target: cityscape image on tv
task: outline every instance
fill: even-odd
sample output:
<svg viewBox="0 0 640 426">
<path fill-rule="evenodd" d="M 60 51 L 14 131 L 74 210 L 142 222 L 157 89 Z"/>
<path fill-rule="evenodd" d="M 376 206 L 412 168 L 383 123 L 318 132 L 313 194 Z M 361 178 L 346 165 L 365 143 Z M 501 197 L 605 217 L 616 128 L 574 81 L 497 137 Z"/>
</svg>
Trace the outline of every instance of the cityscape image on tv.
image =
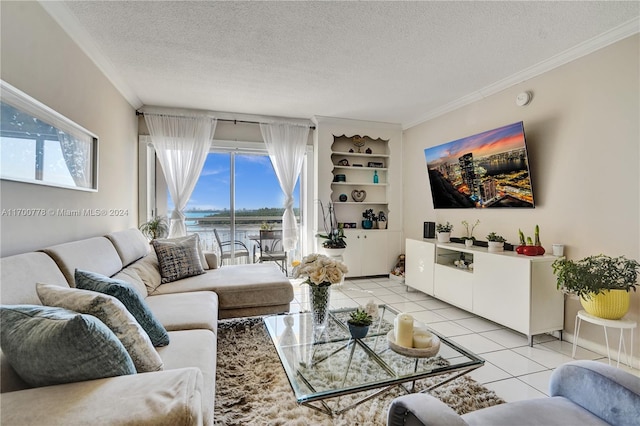
<svg viewBox="0 0 640 426">
<path fill-rule="evenodd" d="M 433 147 L 424 149 L 434 208 L 489 208 L 508 207 L 533 208 L 534 204 L 523 126 L 523 122 L 519 122 Z"/>
</svg>

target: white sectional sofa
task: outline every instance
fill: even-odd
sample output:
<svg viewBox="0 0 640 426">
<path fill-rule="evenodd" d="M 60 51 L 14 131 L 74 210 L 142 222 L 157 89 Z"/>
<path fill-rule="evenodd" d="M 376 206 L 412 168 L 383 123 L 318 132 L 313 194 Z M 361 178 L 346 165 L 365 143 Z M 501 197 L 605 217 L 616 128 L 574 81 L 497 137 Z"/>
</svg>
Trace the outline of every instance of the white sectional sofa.
<svg viewBox="0 0 640 426">
<path fill-rule="evenodd" d="M 0 302 L 4 305 L 41 305 L 35 283 L 42 283 L 71 288 L 75 287 L 74 270 L 79 269 L 125 281 L 133 286 L 168 333 L 171 343 L 156 349 L 164 365 L 164 370 L 40 387 L 30 387 L 13 369 L 4 354 L 0 354 L 0 424 L 5 425 L 84 425 L 88 424 L 131 425 L 213 425 L 216 361 L 216 335 L 218 318 L 226 318 L 287 312 L 294 292 L 289 281 L 275 264 L 227 266 L 217 269 L 216 255 L 206 254 L 206 263 L 213 267 L 202 274 L 161 285 L 158 261 L 146 238 L 135 228 L 103 236 L 76 241 L 2 259 L 0 273 Z"/>
</svg>

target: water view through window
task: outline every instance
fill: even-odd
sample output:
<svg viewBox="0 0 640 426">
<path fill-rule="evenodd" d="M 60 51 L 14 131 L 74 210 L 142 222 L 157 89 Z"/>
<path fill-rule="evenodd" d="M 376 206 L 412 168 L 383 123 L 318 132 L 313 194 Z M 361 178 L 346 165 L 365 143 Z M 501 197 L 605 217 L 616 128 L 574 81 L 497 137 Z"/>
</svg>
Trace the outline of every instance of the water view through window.
<svg viewBox="0 0 640 426">
<path fill-rule="evenodd" d="M 187 234 L 198 233 L 206 250 L 220 252 L 213 229 L 217 230 L 222 241 L 238 240 L 249 250 L 249 257 L 239 256 L 224 264 L 253 262 L 259 251 L 257 247 L 260 227 L 267 226 L 281 230 L 284 200 L 284 196 L 269 157 L 266 153 L 213 152 L 208 155 L 199 179 L 184 211 L 186 218 Z M 300 224 L 300 180 L 298 180 L 294 194 L 294 210 Z M 175 207 L 169 195 L 169 212 Z M 242 250 L 242 245 L 235 245 L 234 250 Z"/>
</svg>

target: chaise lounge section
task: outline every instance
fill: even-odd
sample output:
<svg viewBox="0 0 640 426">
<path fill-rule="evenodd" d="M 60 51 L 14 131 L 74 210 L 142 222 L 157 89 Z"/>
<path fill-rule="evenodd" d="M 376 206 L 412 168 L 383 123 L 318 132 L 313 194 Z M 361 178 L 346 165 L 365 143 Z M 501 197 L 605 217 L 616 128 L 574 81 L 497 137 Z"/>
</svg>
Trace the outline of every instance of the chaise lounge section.
<svg viewBox="0 0 640 426">
<path fill-rule="evenodd" d="M 213 425 L 215 386 L 217 320 L 221 318 L 288 312 L 293 295 L 291 283 L 275 264 L 228 266 L 217 269 L 217 257 L 212 254 L 202 254 L 205 273 L 163 284 L 157 257 L 144 236 L 135 228 L 103 236 L 85 239 L 1 259 L 0 292 L 2 305 L 41 305 L 35 284 L 40 283 L 74 289 L 76 269 L 124 281 L 133 287 L 168 333 L 170 344 L 155 348 L 164 365 L 164 370 L 40 387 L 31 387 L 15 371 L 4 354 L 0 354 L 0 403 L 2 407 L 0 423 L 8 425 L 64 424 Z"/>
</svg>

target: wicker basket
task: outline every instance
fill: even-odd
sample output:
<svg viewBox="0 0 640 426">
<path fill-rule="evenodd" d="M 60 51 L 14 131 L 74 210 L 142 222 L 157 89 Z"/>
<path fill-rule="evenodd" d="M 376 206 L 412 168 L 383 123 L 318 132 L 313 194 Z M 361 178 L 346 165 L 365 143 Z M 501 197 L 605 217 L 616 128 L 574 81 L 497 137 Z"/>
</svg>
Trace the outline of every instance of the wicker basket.
<svg viewBox="0 0 640 426">
<path fill-rule="evenodd" d="M 588 300 L 581 298 L 581 303 L 585 311 L 600 318 L 616 320 L 621 318 L 628 312 L 630 304 L 630 293 L 624 290 L 610 290 L 593 296 Z"/>
</svg>

